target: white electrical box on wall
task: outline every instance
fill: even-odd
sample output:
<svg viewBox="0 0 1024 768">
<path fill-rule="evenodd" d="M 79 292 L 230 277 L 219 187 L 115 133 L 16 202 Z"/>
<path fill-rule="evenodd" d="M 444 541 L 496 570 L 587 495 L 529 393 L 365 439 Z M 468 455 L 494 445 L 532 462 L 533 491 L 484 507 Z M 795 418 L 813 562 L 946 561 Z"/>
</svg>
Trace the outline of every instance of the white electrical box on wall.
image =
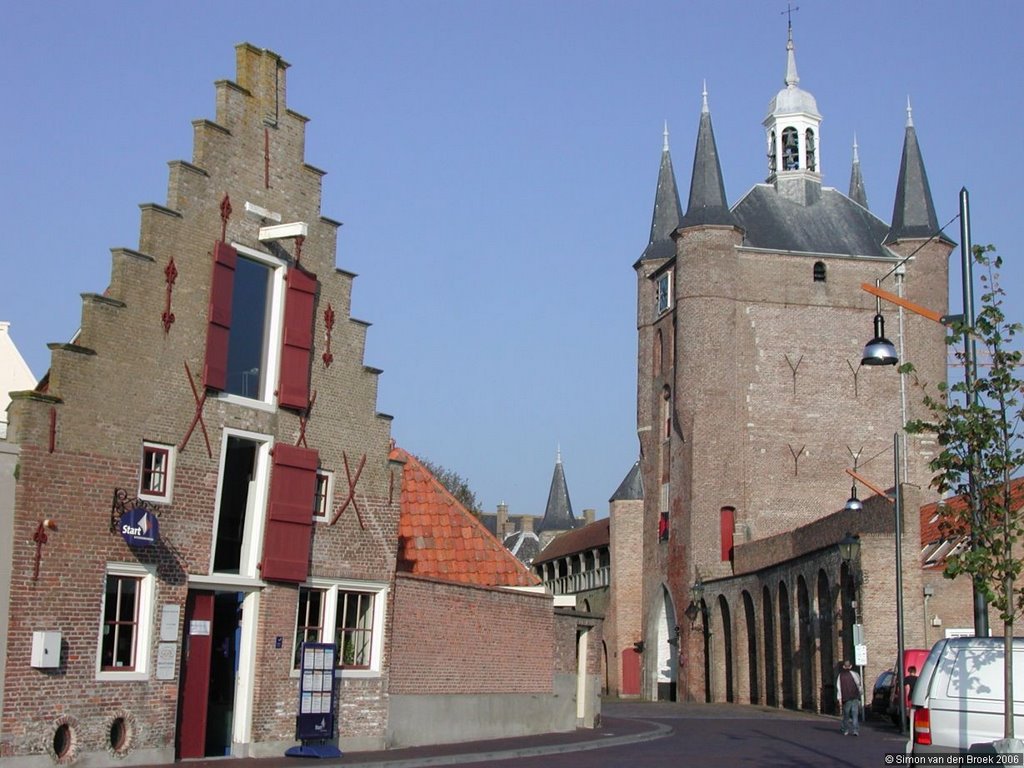
<svg viewBox="0 0 1024 768">
<path fill-rule="evenodd" d="M 56 668 L 60 666 L 61 646 L 61 631 L 34 631 L 31 653 L 31 667 L 36 668 Z"/>
</svg>

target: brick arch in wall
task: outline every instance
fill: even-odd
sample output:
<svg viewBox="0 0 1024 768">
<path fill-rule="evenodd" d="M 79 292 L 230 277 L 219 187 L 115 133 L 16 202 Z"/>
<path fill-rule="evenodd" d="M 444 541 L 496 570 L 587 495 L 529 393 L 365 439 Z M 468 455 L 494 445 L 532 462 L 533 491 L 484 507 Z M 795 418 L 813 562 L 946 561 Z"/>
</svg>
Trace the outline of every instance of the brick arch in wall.
<svg viewBox="0 0 1024 768">
<path fill-rule="evenodd" d="M 777 648 L 776 641 L 774 604 L 769 586 L 765 585 L 762 590 L 763 645 L 764 649 L 765 685 L 765 703 L 769 706 L 778 706 L 778 669 L 776 652 Z"/>
<path fill-rule="evenodd" d="M 824 569 L 819 569 L 817 581 L 817 608 L 820 626 L 819 650 L 820 672 L 820 693 L 821 713 L 826 714 L 837 714 L 835 686 L 834 687 L 835 675 L 835 602 L 838 589 L 834 594 L 828 576 Z"/>
<path fill-rule="evenodd" d="M 725 702 L 732 703 L 736 702 L 735 687 L 735 673 L 736 665 L 735 661 L 732 613 L 728 601 L 724 595 L 719 595 L 718 602 L 718 610 L 721 632 L 721 641 L 717 645 L 716 668 L 721 661 L 721 669 L 723 686 L 722 693 Z"/>
<path fill-rule="evenodd" d="M 745 626 L 745 631 L 747 667 L 747 689 L 748 699 L 751 704 L 757 704 L 761 703 L 759 679 L 759 668 L 758 637 L 756 615 L 753 598 L 748 590 L 743 590 L 741 596 Z M 744 654 L 740 654 L 740 658 L 744 658 Z"/>
<path fill-rule="evenodd" d="M 796 709 L 796 699 L 794 681 L 794 655 L 792 609 L 789 594 L 789 589 L 784 581 L 780 581 L 778 591 L 778 616 L 781 683 L 781 705 L 785 708 Z"/>
<path fill-rule="evenodd" d="M 797 623 L 798 649 L 799 702 L 802 709 L 816 711 L 814 674 L 816 650 L 814 640 L 816 618 L 811 610 L 810 594 L 804 574 L 798 574 L 797 579 L 797 605 L 798 619 Z"/>
</svg>

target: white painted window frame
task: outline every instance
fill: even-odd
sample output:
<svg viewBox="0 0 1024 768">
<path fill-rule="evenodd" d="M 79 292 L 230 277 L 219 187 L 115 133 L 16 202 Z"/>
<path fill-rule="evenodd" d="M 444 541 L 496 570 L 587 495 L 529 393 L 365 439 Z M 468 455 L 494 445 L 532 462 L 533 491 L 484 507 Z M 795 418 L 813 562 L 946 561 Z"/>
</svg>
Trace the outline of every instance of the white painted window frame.
<svg viewBox="0 0 1024 768">
<path fill-rule="evenodd" d="M 317 642 L 333 642 L 337 623 L 338 592 L 358 592 L 374 594 L 374 599 L 371 649 L 369 669 L 337 669 L 335 674 L 343 679 L 372 679 L 381 677 L 385 628 L 386 606 L 389 594 L 389 585 L 385 582 L 312 578 L 300 586 L 309 589 L 317 589 L 325 592 L 322 604 L 321 634 Z M 298 591 L 296 590 L 295 607 L 295 617 L 291 629 L 292 654 L 291 658 L 295 658 L 295 642 L 298 617 Z M 299 669 L 291 669 L 291 677 L 299 676 Z"/>
<path fill-rule="evenodd" d="M 156 584 L 156 566 L 136 563 L 107 562 L 103 578 L 103 594 L 100 602 L 99 625 L 95 658 L 95 680 L 100 681 L 133 681 L 148 680 L 150 676 L 152 655 L 152 646 Z M 106 582 L 109 576 L 139 578 L 137 631 L 135 639 L 135 655 L 136 663 L 134 669 L 129 671 L 105 670 L 102 666 L 102 647 L 106 601 Z"/>
<path fill-rule="evenodd" d="M 174 475 L 176 460 L 176 446 L 148 440 L 144 440 L 142 444 L 142 451 L 140 462 L 138 499 L 160 504 L 170 504 L 173 500 Z M 165 479 L 165 491 L 162 495 L 143 490 L 143 478 L 147 451 L 153 449 L 166 452 L 167 464 Z"/>
<path fill-rule="evenodd" d="M 269 486 L 271 455 L 274 443 L 274 436 L 226 427 L 222 430 L 221 450 L 210 547 L 209 576 L 262 580 L 257 566 L 261 559 Z M 227 453 L 227 442 L 231 436 L 259 443 L 256 456 L 253 485 L 247 500 L 246 520 L 243 537 L 238 575 L 213 571 L 215 559 L 221 502 L 224 480 L 224 464 Z"/>
<path fill-rule="evenodd" d="M 235 394 L 224 392 L 217 393 L 218 399 L 244 405 L 261 410 L 274 411 L 277 406 L 277 395 L 280 373 L 280 360 L 283 332 L 287 263 L 271 254 L 253 249 L 233 241 L 232 246 L 241 256 L 261 263 L 273 269 L 269 295 L 270 312 L 267 319 L 266 338 L 266 375 L 259 398 L 250 398 Z"/>
</svg>

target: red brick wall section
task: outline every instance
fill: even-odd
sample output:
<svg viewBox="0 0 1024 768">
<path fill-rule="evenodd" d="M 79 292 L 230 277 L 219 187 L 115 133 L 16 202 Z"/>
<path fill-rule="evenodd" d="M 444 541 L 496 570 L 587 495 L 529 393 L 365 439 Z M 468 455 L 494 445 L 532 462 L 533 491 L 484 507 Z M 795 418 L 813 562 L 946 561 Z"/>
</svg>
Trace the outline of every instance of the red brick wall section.
<svg viewBox="0 0 1024 768">
<path fill-rule="evenodd" d="M 554 668 L 560 670 L 564 664 L 563 649 L 555 643 L 555 627 L 550 596 L 500 589 L 459 585 L 400 574 L 395 581 L 394 613 L 402 618 L 393 628 L 390 693 L 399 695 L 510 693 L 552 693 Z"/>
</svg>

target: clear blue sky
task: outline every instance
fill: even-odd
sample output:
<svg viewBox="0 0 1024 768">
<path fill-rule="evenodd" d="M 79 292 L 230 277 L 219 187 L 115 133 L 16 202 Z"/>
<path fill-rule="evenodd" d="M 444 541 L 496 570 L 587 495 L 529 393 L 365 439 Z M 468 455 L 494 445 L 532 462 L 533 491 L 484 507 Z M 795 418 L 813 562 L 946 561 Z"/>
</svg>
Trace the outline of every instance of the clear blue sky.
<svg viewBox="0 0 1024 768">
<path fill-rule="evenodd" d="M 394 415 L 393 434 L 402 446 L 464 475 L 488 511 L 504 499 L 513 513 L 542 513 L 559 444 L 574 509 L 607 512 L 607 500 L 635 460 L 635 262 L 647 243 L 665 119 L 684 206 L 705 78 L 728 194 L 733 203 L 766 174 L 761 121 L 785 74 L 785 2 L 620 2 L 567 0 L 532 2 L 36 2 L 7 3 L 3 20 L 5 109 L 1 196 L 5 226 L 0 314 L 37 377 L 49 367 L 48 342 L 69 340 L 80 322 L 80 292 L 103 291 L 109 279 L 111 246 L 137 247 L 140 202 L 165 202 L 168 160 L 191 158 L 192 119 L 214 117 L 214 80 L 234 77 L 234 44 L 245 41 L 274 50 L 290 62 L 288 106 L 309 116 L 306 161 L 326 170 L 322 213 L 345 223 L 338 240 L 338 266 L 359 274 L 353 294 L 353 316 L 372 322 L 364 362 L 381 369 L 378 409 Z M 1021 318 L 1024 86 L 1019 35 L 1024 9 L 1019 2 L 799 0 L 793 23 L 801 86 L 815 94 L 822 115 L 821 163 L 827 185 L 848 189 L 852 140 L 856 132 L 870 208 L 890 220 L 909 97 L 941 225 L 956 215 L 960 187 L 971 191 L 974 242 L 997 244 L 1007 263 L 1003 276 Z M 959 262 L 953 253 L 953 310 L 959 305 Z"/>
</svg>

